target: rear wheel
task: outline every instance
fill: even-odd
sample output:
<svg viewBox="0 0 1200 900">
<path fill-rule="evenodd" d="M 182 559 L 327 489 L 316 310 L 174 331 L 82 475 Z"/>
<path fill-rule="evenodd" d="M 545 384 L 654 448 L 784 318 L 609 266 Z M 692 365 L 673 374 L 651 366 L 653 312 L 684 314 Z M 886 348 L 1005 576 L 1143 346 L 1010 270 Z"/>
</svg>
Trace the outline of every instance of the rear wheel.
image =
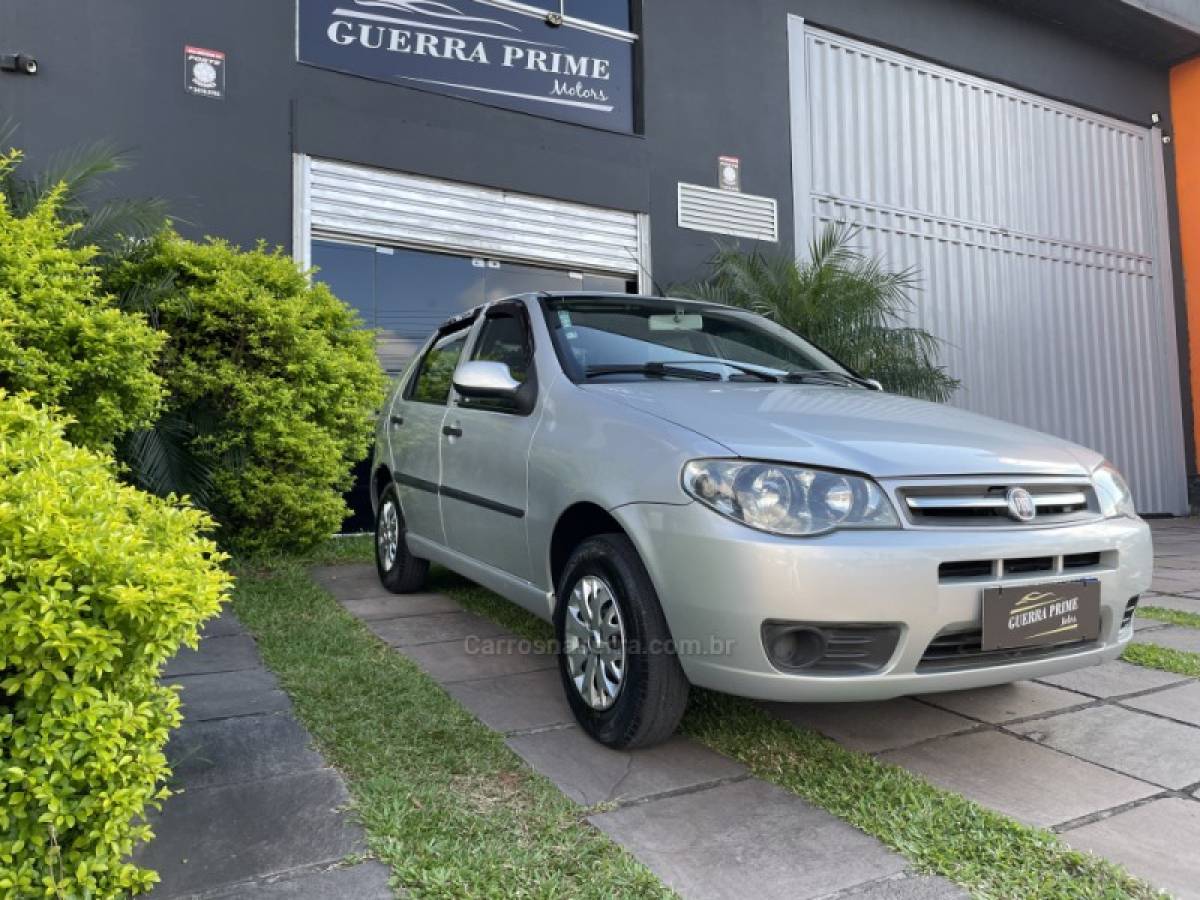
<svg viewBox="0 0 1200 900">
<path fill-rule="evenodd" d="M 555 618 L 560 674 L 572 711 L 582 727 L 598 742 L 616 748 L 647 746 L 664 741 L 674 733 L 686 707 L 689 685 L 673 649 L 670 633 L 652 583 L 632 543 L 622 534 L 606 534 L 588 539 L 577 548 L 568 561 L 558 589 Z"/>
<path fill-rule="evenodd" d="M 430 562 L 412 555 L 406 544 L 406 530 L 397 492 L 394 484 L 390 484 L 381 496 L 376 518 L 375 551 L 378 574 L 381 582 L 390 592 L 402 594 L 420 591 L 426 584 Z"/>
</svg>

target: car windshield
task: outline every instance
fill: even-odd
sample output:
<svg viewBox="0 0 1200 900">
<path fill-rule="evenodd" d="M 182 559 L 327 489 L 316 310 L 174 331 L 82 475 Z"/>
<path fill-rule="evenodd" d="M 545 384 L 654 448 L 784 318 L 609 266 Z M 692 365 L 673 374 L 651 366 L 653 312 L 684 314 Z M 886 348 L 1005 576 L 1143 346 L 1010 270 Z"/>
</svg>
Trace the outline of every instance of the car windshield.
<svg viewBox="0 0 1200 900">
<path fill-rule="evenodd" d="M 633 380 L 675 378 L 695 380 L 829 382 L 855 385 L 860 381 L 830 357 L 791 332 L 763 318 L 741 310 L 668 299 L 633 298 L 559 297 L 543 299 L 549 326 L 565 368 L 574 380 Z"/>
</svg>

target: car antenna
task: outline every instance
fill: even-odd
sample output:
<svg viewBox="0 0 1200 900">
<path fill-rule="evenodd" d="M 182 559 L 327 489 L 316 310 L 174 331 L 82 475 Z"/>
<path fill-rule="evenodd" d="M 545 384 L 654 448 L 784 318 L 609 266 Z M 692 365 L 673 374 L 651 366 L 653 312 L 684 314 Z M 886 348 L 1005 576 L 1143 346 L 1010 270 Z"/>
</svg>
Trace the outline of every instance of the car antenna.
<svg viewBox="0 0 1200 900">
<path fill-rule="evenodd" d="M 637 266 L 641 273 L 651 284 L 657 297 L 666 298 L 666 293 L 658 282 L 653 276 L 640 258 L 627 247 L 625 249 Z"/>
</svg>

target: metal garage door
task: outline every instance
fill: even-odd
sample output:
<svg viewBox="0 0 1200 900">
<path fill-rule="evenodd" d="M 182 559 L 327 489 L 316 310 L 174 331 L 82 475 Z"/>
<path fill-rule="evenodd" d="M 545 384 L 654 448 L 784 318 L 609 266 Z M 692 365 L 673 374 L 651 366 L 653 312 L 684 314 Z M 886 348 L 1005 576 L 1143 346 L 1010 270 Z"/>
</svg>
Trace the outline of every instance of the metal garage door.
<svg viewBox="0 0 1200 900">
<path fill-rule="evenodd" d="M 793 146 L 798 248 L 827 221 L 851 222 L 862 226 L 861 244 L 895 267 L 916 266 L 923 282 L 914 321 L 948 341 L 942 360 L 963 385 L 955 404 L 1067 438 L 1103 452 L 1128 474 L 1141 512 L 1187 512 L 1183 435 L 1169 255 L 1164 224 L 1165 191 L 1158 133 L 804 26 L 793 18 L 790 27 Z"/>
<path fill-rule="evenodd" d="M 296 247 L 304 248 L 312 237 L 358 240 L 564 267 L 649 277 L 648 217 L 632 212 L 607 209 L 299 155 L 296 160 Z"/>
</svg>

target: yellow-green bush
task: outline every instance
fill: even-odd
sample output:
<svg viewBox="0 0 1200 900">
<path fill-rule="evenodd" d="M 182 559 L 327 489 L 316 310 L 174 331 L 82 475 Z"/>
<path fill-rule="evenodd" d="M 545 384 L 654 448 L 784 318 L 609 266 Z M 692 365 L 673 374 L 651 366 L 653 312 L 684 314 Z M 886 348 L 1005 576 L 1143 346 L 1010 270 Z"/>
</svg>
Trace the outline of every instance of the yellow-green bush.
<svg viewBox="0 0 1200 900">
<path fill-rule="evenodd" d="M 57 211 L 65 188 L 59 187 L 39 202 L 27 216 L 14 216 L 0 193 L 0 388 L 30 392 L 38 404 L 59 407 L 72 418 L 66 433 L 73 442 L 95 448 L 108 448 L 118 436 L 149 424 L 156 416 L 163 394 L 162 382 L 153 369 L 165 338 L 149 326 L 143 316 L 121 311 L 101 289 L 92 248 L 72 249 L 67 238 L 80 226 L 61 223 Z M 10 169 L 16 158 L 0 156 L 0 177 Z"/>
<path fill-rule="evenodd" d="M 150 835 L 139 819 L 146 807 L 166 796 L 160 782 L 168 773 L 162 748 L 179 718 L 177 694 L 155 682 L 162 665 L 183 644 L 195 645 L 199 624 L 217 612 L 230 583 L 214 544 L 201 535 L 211 523 L 206 516 L 118 483 L 112 464 L 98 453 L 70 445 L 52 414 L 0 389 L 0 897 L 112 898 L 142 892 L 155 877 L 127 861 L 133 846 Z"/>
<path fill-rule="evenodd" d="M 364 329 L 356 313 L 320 283 L 311 284 L 291 258 L 277 250 L 242 251 L 220 240 L 197 245 L 167 231 L 118 269 L 111 282 L 122 293 L 141 285 L 172 284 L 171 289 L 157 299 L 156 319 L 169 338 L 162 365 L 172 411 L 199 425 L 188 449 L 212 474 L 209 507 L 219 523 L 218 540 L 242 552 L 307 548 L 335 532 L 348 512 L 342 495 L 351 485 L 352 467 L 368 454 L 375 416 L 387 383 L 375 357 L 373 333 Z"/>
</svg>

